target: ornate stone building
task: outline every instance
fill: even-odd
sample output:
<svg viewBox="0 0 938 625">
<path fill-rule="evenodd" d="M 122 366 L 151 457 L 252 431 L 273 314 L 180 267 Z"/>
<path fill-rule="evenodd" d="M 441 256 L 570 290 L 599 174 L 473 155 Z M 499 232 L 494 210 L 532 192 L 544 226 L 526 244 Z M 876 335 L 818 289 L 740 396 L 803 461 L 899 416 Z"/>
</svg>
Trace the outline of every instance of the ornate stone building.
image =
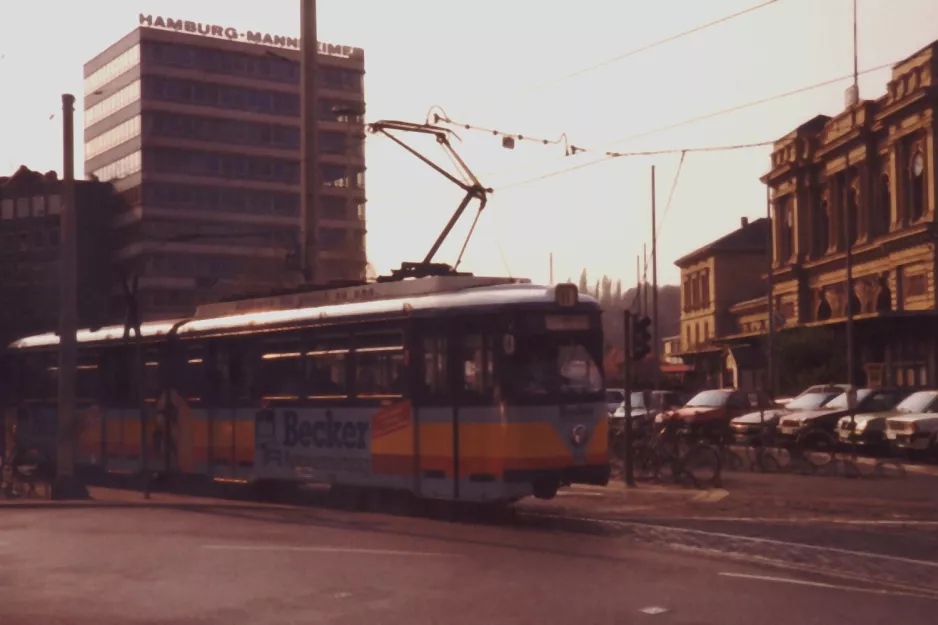
<svg viewBox="0 0 938 625">
<path fill-rule="evenodd" d="M 844 324 L 849 298 L 854 311 L 859 380 L 868 384 L 938 385 L 936 354 L 938 331 L 936 324 L 936 184 L 935 112 L 938 107 L 938 41 L 894 66 L 886 94 L 875 100 L 861 100 L 834 117 L 817 116 L 778 140 L 773 147 L 770 171 L 761 179 L 770 187 L 773 212 L 773 295 L 778 324 L 782 327 Z M 766 317 L 767 301 L 738 303 L 737 326 L 741 334 Z M 853 293 L 847 296 L 847 246 L 852 257 Z"/>
</svg>

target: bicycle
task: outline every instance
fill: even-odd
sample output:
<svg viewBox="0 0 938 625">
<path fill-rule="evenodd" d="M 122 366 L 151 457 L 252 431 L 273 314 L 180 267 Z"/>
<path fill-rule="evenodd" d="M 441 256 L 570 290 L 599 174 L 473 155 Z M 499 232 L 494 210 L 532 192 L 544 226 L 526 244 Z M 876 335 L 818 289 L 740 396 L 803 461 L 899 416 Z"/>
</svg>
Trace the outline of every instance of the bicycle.
<svg viewBox="0 0 938 625">
<path fill-rule="evenodd" d="M 666 423 L 648 442 L 640 445 L 634 451 L 634 471 L 636 479 L 659 480 L 664 476 L 669 477 L 678 483 L 686 479 L 696 488 L 703 488 L 707 485 L 719 486 L 722 468 L 721 458 L 712 445 L 688 439 L 672 425 Z"/>
</svg>

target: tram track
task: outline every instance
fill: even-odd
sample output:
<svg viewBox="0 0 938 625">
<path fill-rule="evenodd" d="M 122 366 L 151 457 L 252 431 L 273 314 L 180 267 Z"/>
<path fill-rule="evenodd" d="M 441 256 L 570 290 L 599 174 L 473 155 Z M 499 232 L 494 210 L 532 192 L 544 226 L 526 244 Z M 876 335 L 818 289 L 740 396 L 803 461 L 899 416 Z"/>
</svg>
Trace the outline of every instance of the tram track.
<svg viewBox="0 0 938 625">
<path fill-rule="evenodd" d="M 915 596 L 938 600 L 938 562 L 858 550 L 690 528 L 658 523 L 650 519 L 616 519 L 534 511 L 518 511 L 521 517 L 542 522 L 533 524 L 548 529 L 585 532 L 632 540 L 647 546 L 654 546 L 716 558 L 771 566 L 776 568 L 814 574 L 878 586 Z M 934 579 L 935 583 L 927 584 L 922 581 Z"/>
</svg>

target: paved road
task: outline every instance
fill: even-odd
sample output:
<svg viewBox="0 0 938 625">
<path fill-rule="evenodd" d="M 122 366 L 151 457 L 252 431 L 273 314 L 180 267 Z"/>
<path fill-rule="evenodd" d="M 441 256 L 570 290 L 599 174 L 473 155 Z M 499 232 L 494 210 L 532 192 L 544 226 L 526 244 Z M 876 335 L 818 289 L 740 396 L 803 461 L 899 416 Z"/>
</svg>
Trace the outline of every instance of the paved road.
<svg viewBox="0 0 938 625">
<path fill-rule="evenodd" d="M 661 623 L 738 625 L 754 623 L 932 624 L 938 601 L 866 584 L 691 553 L 679 553 L 660 545 L 530 523 L 486 525 L 331 510 L 242 504 L 154 508 L 0 508 L 0 621 L 6 625 L 32 624 L 107 625 L 112 623 L 337 624 L 575 624 Z"/>
</svg>

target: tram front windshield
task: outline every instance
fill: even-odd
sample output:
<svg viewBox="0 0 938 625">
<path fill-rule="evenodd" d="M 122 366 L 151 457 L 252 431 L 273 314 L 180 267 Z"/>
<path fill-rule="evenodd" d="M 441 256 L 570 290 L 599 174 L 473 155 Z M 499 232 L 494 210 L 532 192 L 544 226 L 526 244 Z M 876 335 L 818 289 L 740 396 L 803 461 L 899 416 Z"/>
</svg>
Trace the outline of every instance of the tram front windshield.
<svg viewBox="0 0 938 625">
<path fill-rule="evenodd" d="M 519 340 L 518 348 L 512 359 L 510 386 L 516 398 L 554 402 L 604 401 L 604 385 L 600 366 L 602 349 L 600 335 L 592 333 L 551 333 L 524 337 Z"/>
</svg>

